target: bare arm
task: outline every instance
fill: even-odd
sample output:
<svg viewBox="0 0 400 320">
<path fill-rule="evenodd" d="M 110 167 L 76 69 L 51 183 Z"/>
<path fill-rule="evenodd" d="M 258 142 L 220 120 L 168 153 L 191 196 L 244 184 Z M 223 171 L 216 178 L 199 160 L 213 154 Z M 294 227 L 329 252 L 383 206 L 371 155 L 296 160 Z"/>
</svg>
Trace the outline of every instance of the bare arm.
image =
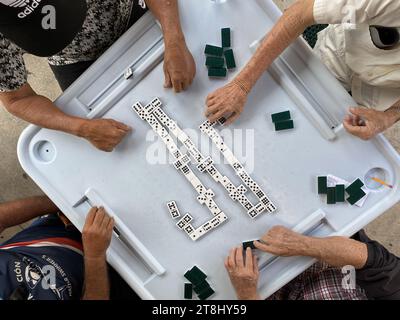
<svg viewBox="0 0 400 320">
<path fill-rule="evenodd" d="M 165 47 L 164 61 L 165 87 L 168 88 L 173 87 L 176 93 L 187 89 L 193 81 L 196 72 L 196 68 L 194 60 L 186 45 L 184 34 L 181 27 L 178 6 L 178 0 L 146 0 L 146 3 L 161 25 L 164 37 Z"/>
<path fill-rule="evenodd" d="M 177 0 L 146 0 L 146 3 L 158 21 L 160 22 L 166 43 L 184 40 L 184 36 L 181 27 L 179 15 L 178 6 Z"/>
<path fill-rule="evenodd" d="M 373 109 L 361 107 L 350 108 L 349 113 L 345 118 L 343 122 L 344 128 L 350 133 L 364 140 L 368 140 L 374 137 L 378 134 L 383 132 L 389 128 L 400 120 L 400 100 L 384 111 L 380 111 Z"/>
<path fill-rule="evenodd" d="M 84 228 L 83 229 L 82 236 L 84 251 L 85 275 L 85 283 L 83 299 L 86 300 L 108 300 L 109 296 L 110 288 L 106 258 L 106 251 L 110 244 L 111 240 L 114 223 L 114 219 L 110 218 L 103 208 L 94 207 L 90 211 L 87 216 Z"/>
<path fill-rule="evenodd" d="M 268 68 L 275 59 L 294 41 L 303 33 L 306 28 L 314 23 L 313 10 L 314 0 L 298 0 L 286 10 L 271 31 L 266 36 L 252 58 L 238 75 L 236 79 L 242 83 L 249 92 L 260 77 Z"/>
<path fill-rule="evenodd" d="M 34 218 L 44 215 L 58 212 L 59 210 L 53 202 L 46 196 L 38 196 L 4 203 L 0 205 L 0 233 L 5 229 L 28 221 Z"/>
<path fill-rule="evenodd" d="M 341 267 L 347 265 L 351 265 L 358 269 L 364 267 L 368 257 L 367 245 L 361 242 L 349 238 L 334 236 L 336 237 L 319 238 L 311 237 L 300 234 L 281 226 L 277 226 L 270 229 L 261 239 L 262 240 L 253 242 L 257 248 L 263 251 L 280 256 L 305 256 L 312 257 L 336 267 Z"/>
<path fill-rule="evenodd" d="M 211 122 L 215 121 L 221 117 L 231 115 L 226 124 L 230 124 L 239 117 L 247 100 L 247 96 L 263 73 L 267 70 L 270 65 L 306 28 L 314 23 L 313 10 L 314 0 L 299 0 L 286 10 L 273 28 L 266 36 L 252 58 L 232 82 L 209 95 L 206 102 L 207 106 L 206 115 Z"/>
<path fill-rule="evenodd" d="M 14 115 L 28 122 L 42 127 L 61 131 L 75 135 L 79 135 L 84 122 L 84 120 L 79 118 L 70 116 L 64 113 L 60 110 L 47 98 L 36 94 L 29 84 L 26 84 L 16 91 L 0 93 L 0 100 L 8 111 Z"/>
<path fill-rule="evenodd" d="M 110 289 L 107 264 L 105 257 L 101 258 L 90 258 L 84 257 L 85 277 L 85 287 L 84 291 L 83 300 L 109 300 L 109 295 Z"/>
<path fill-rule="evenodd" d="M 19 89 L 11 92 L 0 92 L 0 101 L 8 111 L 17 117 L 41 127 L 60 131 L 81 137 L 86 139 L 96 147 L 104 151 L 112 151 L 121 141 L 124 137 L 132 128 L 116 121 L 107 119 L 98 119 L 90 120 L 72 116 L 66 114 L 56 107 L 48 98 L 36 94 L 29 84 L 26 84 Z"/>
<path fill-rule="evenodd" d="M 343 237 L 314 238 L 310 237 L 306 239 L 307 245 L 307 250 L 303 251 L 303 255 L 313 257 L 330 265 L 336 267 L 342 267 L 346 265 L 354 266 L 357 270 L 363 268 L 367 260 L 368 254 L 367 245 L 355 240 Z"/>
<path fill-rule="evenodd" d="M 400 99 L 390 107 L 389 108 L 385 110 L 385 112 L 390 120 L 392 124 L 394 124 L 399 121 L 400 121 Z"/>
</svg>

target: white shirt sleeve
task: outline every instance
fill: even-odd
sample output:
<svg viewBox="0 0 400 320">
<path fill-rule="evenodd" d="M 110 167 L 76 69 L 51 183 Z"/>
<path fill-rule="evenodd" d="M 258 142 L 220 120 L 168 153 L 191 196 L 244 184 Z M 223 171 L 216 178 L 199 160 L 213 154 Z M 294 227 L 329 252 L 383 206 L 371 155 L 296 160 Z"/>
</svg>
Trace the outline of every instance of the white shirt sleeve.
<svg viewBox="0 0 400 320">
<path fill-rule="evenodd" d="M 321 24 L 339 24 L 343 23 L 376 25 L 388 27 L 400 27 L 400 0 L 315 0 L 313 12 L 315 22 Z"/>
</svg>

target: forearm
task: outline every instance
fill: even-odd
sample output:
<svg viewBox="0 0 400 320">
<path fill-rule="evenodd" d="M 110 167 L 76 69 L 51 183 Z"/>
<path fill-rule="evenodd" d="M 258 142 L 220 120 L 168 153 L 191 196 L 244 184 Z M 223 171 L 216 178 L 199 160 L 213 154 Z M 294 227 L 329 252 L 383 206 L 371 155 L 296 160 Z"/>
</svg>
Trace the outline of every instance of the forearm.
<svg viewBox="0 0 400 320">
<path fill-rule="evenodd" d="M 91 258 L 85 257 L 84 261 L 85 265 L 85 286 L 84 291 L 83 300 L 109 300 L 109 295 L 110 289 L 108 273 L 107 265 L 105 257 L 101 258 Z"/>
<path fill-rule="evenodd" d="M 366 244 L 355 240 L 343 237 L 334 237 L 322 238 L 306 237 L 302 252 L 300 254 L 304 256 L 310 256 L 335 267 L 341 267 L 347 265 L 351 265 L 358 269 L 364 267 L 368 257 L 368 252 Z"/>
<path fill-rule="evenodd" d="M 83 124 L 84 120 L 76 117 L 70 116 L 64 113 L 53 104 L 50 100 L 45 97 L 37 95 L 32 95 L 14 101 L 6 108 L 14 115 L 30 123 L 37 125 L 41 127 L 65 132 L 71 134 L 76 135 L 80 135 L 80 130 Z"/>
<path fill-rule="evenodd" d="M 150 9 L 161 25 L 166 45 L 175 43 L 176 42 L 184 40 L 184 35 L 181 28 L 178 6 L 178 0 L 146 0 L 146 4 Z"/>
<path fill-rule="evenodd" d="M 235 79 L 244 86 L 247 92 L 251 90 L 257 81 L 279 55 L 296 39 L 303 33 L 306 28 L 314 23 L 313 14 L 313 10 L 314 0 L 302 0 L 298 1 L 287 9 L 274 27 L 266 36 L 252 58 L 238 75 Z"/>
<path fill-rule="evenodd" d="M 34 218 L 44 215 L 48 214 L 55 213 L 59 210 L 53 202 L 46 196 L 38 196 L 4 203 L 0 205 L 0 232 L 4 229 L 10 227 L 26 222 Z"/>
</svg>

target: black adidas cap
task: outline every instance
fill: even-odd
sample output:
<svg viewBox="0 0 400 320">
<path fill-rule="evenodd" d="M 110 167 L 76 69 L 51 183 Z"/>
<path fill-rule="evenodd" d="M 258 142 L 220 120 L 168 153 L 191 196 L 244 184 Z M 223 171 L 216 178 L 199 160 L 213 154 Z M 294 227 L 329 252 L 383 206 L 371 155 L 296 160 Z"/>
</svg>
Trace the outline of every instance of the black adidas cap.
<svg viewBox="0 0 400 320">
<path fill-rule="evenodd" d="M 86 0 L 0 0 L 0 33 L 19 47 L 32 54 L 45 57 L 54 55 L 64 49 L 74 39 L 76 35 L 81 29 L 86 17 L 87 9 Z"/>
</svg>

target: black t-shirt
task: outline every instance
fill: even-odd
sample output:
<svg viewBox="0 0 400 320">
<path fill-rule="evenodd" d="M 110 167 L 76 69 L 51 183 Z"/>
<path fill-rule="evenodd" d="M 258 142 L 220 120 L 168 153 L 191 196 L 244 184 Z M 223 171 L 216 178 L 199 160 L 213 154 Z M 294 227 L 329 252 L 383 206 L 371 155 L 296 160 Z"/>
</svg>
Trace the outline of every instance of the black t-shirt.
<svg viewBox="0 0 400 320">
<path fill-rule="evenodd" d="M 87 10 L 86 17 L 81 29 L 67 46 L 60 51 L 48 57 L 48 60 L 51 65 L 67 65 L 83 61 L 90 61 L 95 60 L 107 49 L 126 31 L 129 26 L 131 13 L 139 10 L 136 6 L 140 0 L 86 0 Z M 2 32 L 0 27 L 0 92 L 5 92 L 17 90 L 27 82 L 27 72 L 23 58 L 23 55 L 26 51 L 8 38 Z M 0 0 L 3 4 L 5 0 Z"/>
<path fill-rule="evenodd" d="M 400 258 L 389 252 L 386 248 L 376 241 L 372 240 L 366 235 L 364 231 L 360 231 L 353 238 L 366 244 L 368 249 L 368 258 L 364 268 L 356 271 L 356 276 L 357 282 L 365 291 L 369 299 L 384 300 L 400 300 Z"/>
<path fill-rule="evenodd" d="M 77 33 L 81 30 L 87 14 L 87 6 L 85 0 L 0 0 L 0 33 L 21 48 L 30 53 L 39 56 L 50 56 L 60 51 L 64 48 L 73 40 Z"/>
</svg>

